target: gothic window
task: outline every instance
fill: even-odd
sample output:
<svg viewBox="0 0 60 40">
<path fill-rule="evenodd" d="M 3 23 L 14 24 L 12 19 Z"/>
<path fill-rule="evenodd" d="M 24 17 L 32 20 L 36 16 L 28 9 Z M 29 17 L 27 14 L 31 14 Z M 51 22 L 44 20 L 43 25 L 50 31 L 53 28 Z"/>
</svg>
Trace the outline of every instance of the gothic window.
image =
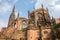
<svg viewBox="0 0 60 40">
<path fill-rule="evenodd" d="M 42 17 L 42 14 L 38 14 L 39 17 Z"/>
<path fill-rule="evenodd" d="M 27 24 L 22 23 L 21 26 L 21 28 L 26 28 L 27 26 Z"/>
<path fill-rule="evenodd" d="M 28 26 L 25 24 L 23 24 L 23 28 L 26 28 Z"/>
<path fill-rule="evenodd" d="M 34 17 L 32 16 L 30 20 L 30 22 L 34 23 Z"/>
<path fill-rule="evenodd" d="M 14 27 L 16 28 L 16 23 L 14 23 Z"/>
<path fill-rule="evenodd" d="M 48 31 L 44 31 L 44 34 L 48 34 Z"/>
<path fill-rule="evenodd" d="M 42 14 L 37 14 L 37 20 L 41 18 L 42 18 Z"/>
</svg>

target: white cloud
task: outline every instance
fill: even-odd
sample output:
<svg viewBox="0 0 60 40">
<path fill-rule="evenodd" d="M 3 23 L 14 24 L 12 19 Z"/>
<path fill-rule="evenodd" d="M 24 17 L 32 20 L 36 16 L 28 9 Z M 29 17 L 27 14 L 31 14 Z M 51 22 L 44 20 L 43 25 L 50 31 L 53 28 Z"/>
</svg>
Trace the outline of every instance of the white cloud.
<svg viewBox="0 0 60 40">
<path fill-rule="evenodd" d="M 50 12 L 51 9 L 54 9 L 51 11 L 55 11 L 52 13 L 56 16 L 53 17 L 60 17 L 60 16 L 58 16 L 60 12 L 60 4 L 56 4 L 56 2 L 60 1 L 58 0 L 37 0 L 36 4 L 35 5 L 35 9 L 37 9 L 41 7 L 41 4 L 44 4 L 45 8 L 48 7 Z M 56 14 L 58 15 L 55 15 Z"/>
<path fill-rule="evenodd" d="M 35 7 L 36 9 L 41 7 L 41 4 L 44 4 L 44 6 L 51 6 L 55 5 L 55 0 L 46 0 L 48 1 L 44 0 L 37 0 L 36 5 L 35 3 Z"/>
<path fill-rule="evenodd" d="M 3 0 L 0 0 L 0 4 L 2 1 Z"/>
<path fill-rule="evenodd" d="M 9 0 L 7 1 L 8 0 L 3 0 L 3 3 L 2 0 L 0 0 L 1 5 L 0 6 L 0 15 L 4 16 L 3 17 L 9 12 L 11 12 L 13 5 L 19 0 Z M 7 22 L 0 18 L 0 30 L 2 27 L 6 27 L 7 26 Z M 11 1 L 13 1 L 12 2 L 11 4 Z M 5 20 L 6 20 L 6 19 L 5 18 Z M 10 2 L 9 2 L 9 1 L 10 1 Z"/>
<path fill-rule="evenodd" d="M 42 5 L 40 4 L 44 4 L 44 6 L 49 6 L 47 7 L 51 6 L 55 6 L 56 5 L 56 1 L 60 1 L 58 0 L 37 0 L 36 5 L 35 3 L 35 8 L 39 8 L 38 7 Z"/>
<path fill-rule="evenodd" d="M 13 1 L 12 2 L 14 5 L 17 1 L 18 3 L 18 0 L 8 0 L 9 2 Z"/>
<path fill-rule="evenodd" d="M 18 3 L 18 0 L 14 0 L 14 5 L 17 1 Z"/>
<path fill-rule="evenodd" d="M 53 13 L 55 18 L 60 18 L 60 5 L 55 5 L 53 6 L 54 12 L 55 13 Z"/>
<path fill-rule="evenodd" d="M 3 6 L 0 6 L 0 12 L 3 16 L 7 11 L 10 11 L 11 7 L 12 6 L 7 3 L 4 3 Z"/>
<path fill-rule="evenodd" d="M 41 0 L 37 0 L 36 5 L 35 3 L 35 7 L 36 9 L 40 7 L 41 6 L 40 1 Z"/>
<path fill-rule="evenodd" d="M 60 11 L 60 5 L 55 5 L 54 8 L 56 11 Z"/>
<path fill-rule="evenodd" d="M 8 1 L 7 0 L 4 0 L 4 2 L 2 2 L 2 0 L 0 0 L 0 2 L 2 2 L 0 7 L 0 13 L 1 13 L 1 15 L 3 15 L 6 14 L 7 11 L 11 11 L 12 10 L 12 7 L 18 0 L 8 0 Z M 8 3 L 12 1 L 12 4 Z M 10 1 L 8 2 L 8 1 Z"/>
<path fill-rule="evenodd" d="M 2 20 L 1 18 L 0 21 L 0 31 L 2 27 L 7 27 L 7 22 Z"/>
</svg>

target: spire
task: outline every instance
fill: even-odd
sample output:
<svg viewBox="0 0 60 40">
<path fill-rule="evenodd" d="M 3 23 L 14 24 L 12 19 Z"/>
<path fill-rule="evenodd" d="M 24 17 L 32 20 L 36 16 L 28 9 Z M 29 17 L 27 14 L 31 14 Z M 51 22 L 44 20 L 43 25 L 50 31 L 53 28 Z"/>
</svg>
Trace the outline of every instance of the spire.
<svg viewBox="0 0 60 40">
<path fill-rule="evenodd" d="M 35 6 L 33 6 L 33 9 L 35 9 Z"/>
<path fill-rule="evenodd" d="M 18 10 L 18 14 L 17 18 L 19 18 L 20 14 Z"/>
<path fill-rule="evenodd" d="M 12 11 L 13 13 L 15 9 L 15 4 Z"/>
<path fill-rule="evenodd" d="M 52 15 L 52 20 L 54 20 L 54 17 Z"/>
<path fill-rule="evenodd" d="M 52 21 L 55 22 L 55 19 L 52 15 Z"/>
<path fill-rule="evenodd" d="M 14 4 L 12 11 L 12 12 L 10 16 L 15 18 L 15 12 L 14 14 L 15 9 L 15 5 Z"/>
<path fill-rule="evenodd" d="M 28 19 L 29 17 L 30 11 L 28 11 Z"/>
<path fill-rule="evenodd" d="M 42 7 L 43 9 L 43 4 L 41 5 Z"/>
<path fill-rule="evenodd" d="M 49 12 L 47 6 L 46 9 L 49 16 Z"/>
<path fill-rule="evenodd" d="M 52 15 L 52 22 L 54 26 L 56 23 L 55 19 Z"/>
<path fill-rule="evenodd" d="M 30 12 L 31 11 L 28 11 L 28 15 Z"/>
<path fill-rule="evenodd" d="M 9 18 L 8 27 L 13 23 L 15 19 L 15 13 L 14 12 L 15 8 L 15 4 L 12 11 L 12 12 Z"/>
<path fill-rule="evenodd" d="M 48 15 L 48 17 L 50 17 L 49 14 L 48 8 L 46 6 L 46 11 Z"/>
<path fill-rule="evenodd" d="M 47 12 L 48 10 L 48 8 L 46 7 Z"/>
</svg>

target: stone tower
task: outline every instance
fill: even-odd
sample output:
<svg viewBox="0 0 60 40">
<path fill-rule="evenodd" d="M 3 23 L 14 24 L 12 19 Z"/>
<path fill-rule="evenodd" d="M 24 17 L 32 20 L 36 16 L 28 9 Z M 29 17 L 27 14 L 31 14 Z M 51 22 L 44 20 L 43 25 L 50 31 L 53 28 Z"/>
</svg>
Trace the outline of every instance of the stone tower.
<svg viewBox="0 0 60 40">
<path fill-rule="evenodd" d="M 15 6 L 14 6 L 11 14 L 9 18 L 8 25 L 8 27 L 13 23 L 15 19 L 15 15 L 14 10 L 15 10 Z"/>
<path fill-rule="evenodd" d="M 14 27 L 15 23 L 15 16 L 14 9 L 15 11 L 15 6 L 14 6 L 11 14 L 9 18 L 8 26 L 7 29 L 6 33 L 6 37 L 11 38 L 12 35 L 15 29 Z"/>
<path fill-rule="evenodd" d="M 21 30 L 20 24 L 21 20 L 19 16 L 20 15 L 18 11 L 18 14 L 16 20 L 16 28 L 17 30 Z"/>
<path fill-rule="evenodd" d="M 28 10 L 28 21 L 29 19 L 28 23 L 27 34 L 27 40 L 38 40 L 40 36 L 39 35 L 39 31 L 40 31 L 38 27 L 35 26 L 35 18 L 34 11 L 30 13 Z"/>
<path fill-rule="evenodd" d="M 28 10 L 28 21 L 29 19 L 28 24 L 27 36 L 27 40 L 51 40 L 51 34 L 50 36 L 51 32 L 51 20 L 48 12 L 48 8 L 46 9 L 43 8 L 43 4 L 42 7 L 42 8 L 35 10 L 34 8 L 34 11 L 30 12 Z M 49 36 L 48 37 L 48 35 L 49 35 Z M 46 37 L 45 38 L 45 36 L 46 36 Z"/>
</svg>

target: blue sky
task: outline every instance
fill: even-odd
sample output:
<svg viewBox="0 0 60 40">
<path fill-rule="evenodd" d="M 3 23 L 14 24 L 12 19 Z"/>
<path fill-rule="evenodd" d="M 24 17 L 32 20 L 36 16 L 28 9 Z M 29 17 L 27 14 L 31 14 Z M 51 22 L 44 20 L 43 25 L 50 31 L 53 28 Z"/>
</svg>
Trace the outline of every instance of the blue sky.
<svg viewBox="0 0 60 40">
<path fill-rule="evenodd" d="M 20 17 L 24 17 L 27 18 L 28 16 L 28 10 L 31 11 L 35 10 L 32 8 L 35 7 L 35 9 L 41 8 L 41 4 L 45 5 L 44 6 L 45 9 L 46 7 L 50 10 L 49 11 L 50 16 L 52 16 L 56 18 L 60 18 L 60 0 L 0 0 L 0 29 L 3 27 L 7 27 L 8 22 L 9 18 L 10 15 L 14 5 L 15 5 L 15 12 L 16 18 L 19 10 L 20 14 Z"/>
</svg>

